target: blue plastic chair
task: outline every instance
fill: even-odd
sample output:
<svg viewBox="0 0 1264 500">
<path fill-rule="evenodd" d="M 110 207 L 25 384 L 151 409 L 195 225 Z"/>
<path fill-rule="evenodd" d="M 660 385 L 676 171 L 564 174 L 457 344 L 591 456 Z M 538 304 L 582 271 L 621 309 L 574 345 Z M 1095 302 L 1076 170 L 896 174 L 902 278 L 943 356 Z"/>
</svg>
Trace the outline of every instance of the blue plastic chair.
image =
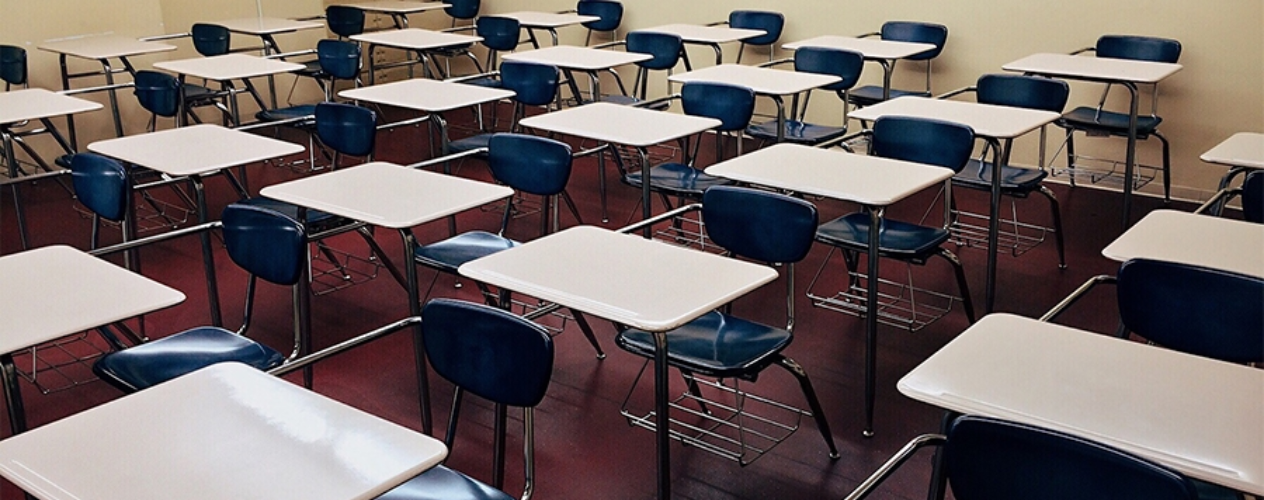
<svg viewBox="0 0 1264 500">
<path fill-rule="evenodd" d="M 722 123 L 713 129 L 717 132 L 717 161 L 720 157 L 720 136 L 726 133 L 737 133 L 737 154 L 741 154 L 742 147 L 740 132 L 746 128 L 754 111 L 755 94 L 750 88 L 710 82 L 689 82 L 682 85 L 681 98 L 683 110 L 688 115 L 715 118 Z M 709 175 L 692 165 L 701 139 L 700 133 L 692 154 L 687 155 L 685 163 L 672 162 L 656 165 L 649 169 L 651 190 L 659 193 L 664 204 L 670 209 L 671 203 L 668 196 L 698 200 L 709 187 L 732 184 L 729 180 Z M 622 173 L 622 179 L 626 184 L 641 189 L 645 169 L 635 172 L 625 172 L 618 155 L 613 155 Z"/>
<path fill-rule="evenodd" d="M 456 27 L 458 20 L 472 21 L 478 17 L 481 4 L 481 0 L 453 0 L 444 2 L 450 5 L 444 9 L 444 12 L 452 18 L 452 27 Z"/>
<path fill-rule="evenodd" d="M 127 217 L 132 194 L 132 181 L 125 166 L 113 159 L 92 153 L 79 153 L 69 157 L 74 193 L 78 202 L 92 212 L 93 217 L 90 249 L 98 248 L 101 219 L 123 224 L 123 238 L 126 242 L 130 236 L 129 222 Z"/>
<path fill-rule="evenodd" d="M 359 86 L 359 75 L 361 67 L 362 49 L 358 43 L 346 41 L 325 39 L 317 42 L 317 59 L 306 64 L 306 68 L 294 72 L 296 75 L 313 78 L 321 89 L 326 102 L 332 102 L 335 83 L 340 80 L 348 80 Z M 261 121 L 281 121 L 313 116 L 315 109 L 315 104 L 304 104 L 274 109 L 265 109 L 258 112 L 255 117 Z M 294 126 L 305 127 L 312 125 L 312 121 L 301 121 Z"/>
<path fill-rule="evenodd" d="M 174 76 L 162 72 L 147 70 L 138 70 L 134 79 L 134 94 L 142 107 L 152 114 L 146 130 L 154 131 L 158 117 L 174 118 L 179 110 L 180 83 Z M 210 88 L 196 84 L 184 83 L 186 117 L 200 124 L 201 120 L 193 111 L 194 107 L 214 106 L 226 117 L 231 120 L 231 112 L 217 99 L 218 93 Z"/>
<path fill-rule="evenodd" d="M 1087 439 L 1037 427 L 995 419 L 963 415 L 951 422 L 946 435 L 924 435 L 914 439 L 846 499 L 853 500 L 863 499 L 917 450 L 928 445 L 942 446 L 944 473 L 954 498 L 961 500 L 1060 500 L 1073 498 L 1079 500 L 1197 500 L 1199 496 L 1193 483 L 1183 475 L 1141 458 Z"/>
<path fill-rule="evenodd" d="M 960 172 L 969 160 L 974 146 L 974 132 L 967 126 L 954 123 L 910 117 L 886 116 L 875 121 L 871 136 L 870 155 L 948 168 L 954 172 Z M 922 266 L 932 256 L 942 257 L 953 267 L 967 318 L 973 324 L 975 316 L 963 267 L 959 259 L 942 245 L 951 237 L 949 231 L 943 227 L 929 227 L 888 218 L 883 220 L 878 244 L 879 256 Z M 870 213 L 854 212 L 825 223 L 818 228 L 816 240 L 844 251 L 845 261 L 850 268 L 858 261 L 857 254 L 869 252 Z"/>
<path fill-rule="evenodd" d="M 740 65 L 745 46 L 760 46 L 769 48 L 769 61 L 773 60 L 775 52 L 775 44 L 780 39 L 785 23 L 784 15 L 776 12 L 745 10 L 737 10 L 731 12 L 728 19 L 728 24 L 731 28 L 762 30 L 767 32 L 763 35 L 746 39 L 741 41 L 738 55 L 736 62 Z"/>
<path fill-rule="evenodd" d="M 500 68 L 500 79 L 502 88 L 513 91 L 515 95 L 512 99 L 514 106 L 509 132 L 518 132 L 518 121 L 524 117 L 527 106 L 542 106 L 548 108 L 556 101 L 560 79 L 560 72 L 555 66 L 515 61 L 505 61 Z M 453 141 L 449 145 L 449 152 L 455 153 L 488 147 L 492 133 L 483 133 Z"/>
<path fill-rule="evenodd" d="M 685 373 L 717 378 L 754 380 L 766 367 L 776 365 L 786 369 L 798 380 L 819 429 L 829 448 L 830 458 L 839 458 L 828 423 L 805 370 L 781 352 L 793 341 L 794 310 L 792 300 L 787 300 L 787 326 L 783 328 L 769 326 L 717 311 L 710 312 L 684 326 L 667 332 L 668 363 Z M 802 260 L 810 250 L 818 221 L 817 207 L 807 201 L 767 191 L 729 186 L 709 188 L 702 197 L 702 221 L 711 240 L 734 256 L 761 262 L 786 264 L 785 275 L 792 276 L 795 262 Z M 628 328 L 617 335 L 616 342 L 624 350 L 649 359 L 653 358 L 656 350 L 653 333 Z M 794 298 L 793 279 L 787 279 L 787 298 Z"/>
<path fill-rule="evenodd" d="M 1080 106 L 1063 115 L 1056 125 L 1066 129 L 1066 149 L 1069 168 L 1076 168 L 1078 157 L 1075 152 L 1074 132 L 1079 131 L 1091 135 L 1106 135 L 1118 137 L 1128 137 L 1129 115 L 1128 111 L 1119 112 L 1103 109 L 1112 85 L 1107 84 L 1098 106 Z M 1107 35 L 1098 39 L 1096 47 L 1076 52 L 1094 51 L 1097 57 L 1168 63 L 1176 63 L 1179 59 L 1182 47 L 1178 40 L 1139 36 Z M 1150 113 L 1137 115 L 1137 140 L 1146 140 L 1153 135 L 1161 141 L 1164 197 L 1164 203 L 1170 203 L 1170 146 L 1168 140 L 1157 130 L 1163 119 L 1157 114 L 1158 90 L 1155 83 Z M 1075 185 L 1075 178 L 1073 174 L 1070 181 Z"/>
<path fill-rule="evenodd" d="M 494 448 L 503 451 L 506 436 L 506 422 L 508 406 L 523 407 L 524 447 L 524 499 L 530 497 L 534 489 L 534 408 L 543 400 L 551 380 L 554 358 L 554 344 L 543 328 L 519 316 L 493 307 L 452 300 L 439 299 L 428 302 L 422 312 L 422 324 L 426 354 L 436 372 L 457 386 L 445 441 L 449 452 L 453 451 L 461 401 L 466 392 L 494 403 Z M 504 493 L 504 453 L 496 453 L 493 462 L 492 484 L 488 485 L 442 465 L 429 470 L 376 498 L 380 500 L 507 500 L 514 498 Z"/>
<path fill-rule="evenodd" d="M 975 88 L 977 102 L 986 104 L 1017 107 L 1061 113 L 1069 96 L 1070 88 L 1064 81 L 1052 79 L 1017 75 L 992 74 L 980 77 Z M 1065 268 L 1064 234 L 1058 201 L 1052 191 L 1041 183 L 1049 174 L 1044 168 L 1043 148 L 1045 131 L 1042 127 L 1041 132 L 1042 153 L 1040 159 L 1041 168 L 1033 169 L 1004 166 L 1001 173 L 1001 195 L 1024 199 L 1033 193 L 1039 193 L 1049 201 L 1054 225 L 1053 229 L 1059 260 L 1059 268 Z M 953 185 L 977 190 L 990 191 L 992 187 L 993 163 L 979 159 L 972 159 L 953 179 Z"/>
<path fill-rule="evenodd" d="M 331 5 L 326 8 L 325 13 L 327 25 L 330 31 L 339 37 L 340 40 L 364 33 L 365 15 L 364 10 L 353 7 L 341 5 Z"/>
<path fill-rule="evenodd" d="M 28 87 L 27 51 L 21 47 L 9 45 L 0 45 L 0 80 L 4 80 L 6 92 L 14 86 Z"/>
<path fill-rule="evenodd" d="M 135 392 L 216 363 L 236 361 L 264 370 L 281 365 L 286 358 L 275 350 L 245 337 L 251 320 L 257 278 L 282 286 L 297 286 L 307 264 L 305 227 L 292 218 L 271 210 L 238 204 L 232 204 L 225 208 L 222 217 L 224 244 L 231 260 L 250 274 L 246 292 L 246 310 L 240 330 L 232 331 L 217 327 L 199 327 L 104 355 L 93 365 L 93 370 L 101 379 L 126 392 Z M 308 334 L 299 328 L 300 321 L 296 326 L 296 353 L 301 339 Z"/>
<path fill-rule="evenodd" d="M 625 41 L 626 52 L 645 54 L 652 56 L 649 60 L 636 62 L 637 70 L 630 95 L 610 95 L 601 97 L 603 101 L 617 104 L 632 105 L 647 99 L 649 71 L 666 71 L 669 77 L 681 58 L 683 47 L 683 41 L 678 35 L 666 33 L 637 31 L 629 32 Z M 649 109 L 666 110 L 671 104 L 665 101 L 660 104 L 651 105 Z M 671 85 L 668 81 L 669 92 Z"/>
<path fill-rule="evenodd" d="M 933 44 L 936 48 L 904 59 L 908 61 L 924 61 L 926 69 L 926 81 L 924 90 L 903 90 L 892 88 L 889 93 L 891 99 L 907 96 L 931 97 L 931 86 L 932 60 L 938 57 L 944 48 L 948 35 L 948 27 L 938 24 L 902 21 L 885 22 L 878 34 L 883 40 Z M 883 101 L 883 87 L 879 85 L 868 85 L 855 89 L 849 93 L 849 102 L 859 107 L 872 105 Z"/>
<path fill-rule="evenodd" d="M 624 8 L 620 2 L 613 0 L 580 0 L 577 5 L 576 11 L 578 15 L 597 16 L 599 20 L 586 22 L 581 25 L 588 30 L 584 46 L 590 45 L 592 34 L 596 32 L 611 33 L 612 39 L 618 39 L 617 31 L 621 24 Z"/>
<path fill-rule="evenodd" d="M 201 55 L 207 57 L 222 55 L 229 53 L 231 44 L 231 33 L 226 27 L 214 24 L 198 23 L 192 26 L 191 33 L 194 48 Z"/>
<path fill-rule="evenodd" d="M 847 97 L 849 90 L 857 84 L 865 64 L 863 55 L 857 52 L 826 48 L 806 47 L 795 51 L 794 60 L 795 71 L 838 76 L 842 80 L 820 89 L 835 92 L 843 104 L 843 117 L 841 126 L 834 126 L 809 123 L 805 119 L 790 119 L 785 121 L 784 141 L 797 144 L 814 145 L 844 136 L 847 132 Z M 776 120 L 751 125 L 746 131 L 747 135 L 769 142 L 776 142 L 778 135 L 778 125 Z M 808 100 L 804 99 L 803 108 L 795 115 L 802 116 L 806 114 Z"/>
</svg>

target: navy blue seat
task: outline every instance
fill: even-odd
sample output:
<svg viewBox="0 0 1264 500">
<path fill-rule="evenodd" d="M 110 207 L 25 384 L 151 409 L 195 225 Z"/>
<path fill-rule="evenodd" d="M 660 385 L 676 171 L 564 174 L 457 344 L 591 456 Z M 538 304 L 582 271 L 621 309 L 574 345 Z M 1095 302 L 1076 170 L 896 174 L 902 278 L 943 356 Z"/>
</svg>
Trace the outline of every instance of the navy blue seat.
<svg viewBox="0 0 1264 500">
<path fill-rule="evenodd" d="M 891 21 L 883 24 L 880 32 L 864 36 L 878 35 L 884 40 L 933 44 L 935 48 L 919 54 L 905 58 L 906 61 L 924 61 L 926 69 L 926 82 L 924 90 L 904 90 L 892 88 L 889 93 L 891 99 L 907 96 L 931 97 L 931 61 L 939 56 L 945 45 L 948 34 L 948 27 L 938 24 L 904 21 Z M 872 105 L 883 101 L 883 87 L 879 85 L 868 85 L 855 89 L 849 93 L 849 102 L 859 107 Z"/>
<path fill-rule="evenodd" d="M 458 20 L 467 21 L 472 21 L 478 17 L 479 12 L 481 5 L 481 0 L 454 0 L 445 2 L 450 6 L 444 8 L 444 12 L 452 18 L 452 26 L 456 27 Z"/>
<path fill-rule="evenodd" d="M 765 31 L 764 35 L 748 38 L 741 41 L 736 63 L 740 64 L 745 47 L 749 46 L 769 47 L 769 61 L 772 61 L 775 53 L 775 44 L 780 39 L 785 23 L 784 15 L 777 12 L 746 10 L 735 10 L 730 13 L 727 23 L 731 28 L 760 30 Z"/>
<path fill-rule="evenodd" d="M 631 105 L 647 99 L 648 78 L 650 71 L 666 71 L 669 76 L 679 61 L 683 52 L 683 41 L 678 35 L 666 33 L 638 31 L 629 32 L 624 43 L 627 52 L 651 55 L 651 59 L 636 62 L 637 70 L 633 85 L 633 89 L 630 95 L 611 95 L 602 97 L 603 101 L 618 104 Z M 652 105 L 649 109 L 666 110 L 671 104 L 665 101 L 660 104 Z"/>
<path fill-rule="evenodd" d="M 193 25 L 190 32 L 195 50 L 202 56 L 207 57 L 229 54 L 231 45 L 231 33 L 225 26 L 203 23 L 198 23 Z"/>
<path fill-rule="evenodd" d="M 332 102 L 335 82 L 339 80 L 351 80 L 358 85 L 362 51 L 358 43 L 336 40 L 320 40 L 317 44 L 317 58 L 307 70 L 299 70 L 296 74 L 314 79 L 322 90 L 325 102 Z M 256 118 L 262 121 L 276 121 L 313 116 L 315 112 L 315 105 L 305 104 L 282 108 L 262 110 L 256 114 Z M 300 126 L 311 126 L 311 122 L 299 124 Z"/>
<path fill-rule="evenodd" d="M 1069 168 L 1075 168 L 1077 160 L 1074 143 L 1074 132 L 1079 131 L 1092 135 L 1105 135 L 1119 137 L 1128 137 L 1129 112 L 1103 109 L 1111 87 L 1108 83 L 1097 106 L 1080 106 L 1064 114 L 1057 124 L 1066 129 L 1066 148 Z M 1077 52 L 1094 51 L 1097 57 L 1168 63 L 1177 63 L 1181 53 L 1181 43 L 1176 40 L 1152 37 L 1121 35 L 1106 35 L 1099 38 L 1095 47 Z M 1170 202 L 1170 148 L 1168 140 L 1157 130 L 1163 119 L 1157 114 L 1158 90 L 1155 83 L 1150 115 L 1139 114 L 1137 118 L 1137 140 L 1145 140 L 1152 136 L 1160 140 L 1162 148 L 1162 163 L 1165 203 Z"/>
<path fill-rule="evenodd" d="M 1264 172 L 1260 171 L 1249 173 L 1243 185 L 1241 197 L 1244 217 L 1247 221 L 1258 223 L 1264 223 Z"/>
<path fill-rule="evenodd" d="M 1033 426 L 984 417 L 962 416 L 951 422 L 946 435 L 926 435 L 916 438 L 887 463 L 899 464 L 926 445 L 942 445 L 944 473 L 954 498 L 961 500 L 1057 500 L 1073 498 L 1079 500 L 1197 500 L 1199 496 L 1193 483 L 1181 474 L 1125 452 L 1087 439 Z M 847 500 L 858 500 L 866 497 L 888 476 L 898 468 L 893 466 L 876 472 L 863 486 L 847 496 Z"/>
<path fill-rule="evenodd" d="M 426 355 L 435 371 L 456 386 L 454 401 L 445 440 L 449 453 L 453 452 L 461 402 L 466 392 L 494 403 L 494 446 L 502 451 L 506 437 L 506 419 L 508 406 L 523 408 L 524 445 L 524 498 L 529 497 L 534 488 L 534 407 L 542 401 L 550 384 L 554 359 L 554 343 L 542 327 L 519 316 L 493 307 L 447 299 L 437 299 L 427 303 L 422 312 L 422 325 Z M 493 485 L 488 485 L 442 465 L 429 470 L 378 497 L 378 500 L 510 500 L 514 498 L 504 493 L 504 453 L 497 453 L 493 463 Z"/>
<path fill-rule="evenodd" d="M 586 22 L 581 25 L 588 30 L 585 41 L 585 46 L 590 45 L 593 32 L 611 33 L 612 39 L 618 39 L 617 31 L 623 18 L 624 8 L 620 2 L 613 0 L 580 0 L 577 4 L 576 13 L 585 16 L 597 16 L 599 20 Z"/>
<path fill-rule="evenodd" d="M 231 260 L 250 274 L 246 295 L 247 308 L 241 328 L 236 332 L 217 327 L 199 327 L 104 355 L 93 365 L 93 370 L 99 377 L 125 392 L 138 391 L 215 363 L 237 361 L 264 370 L 281 365 L 286 359 L 276 350 L 242 336 L 249 327 L 257 278 L 283 286 L 296 286 L 304 275 L 303 270 L 307 264 L 305 228 L 298 221 L 273 211 L 239 204 L 232 204 L 225 208 L 222 217 L 224 244 Z M 296 326 L 296 349 L 299 337 L 307 335 Z"/>
<path fill-rule="evenodd" d="M 557 95 L 560 78 L 560 71 L 555 66 L 515 61 L 505 61 L 500 68 L 500 81 L 502 87 L 515 92 L 513 114 L 509 132 L 518 132 L 518 121 L 524 117 L 527 106 L 543 106 L 547 108 L 554 102 Z M 483 133 L 453 141 L 449 145 L 449 152 L 461 152 L 488 147 L 492 133 Z"/>
<path fill-rule="evenodd" d="M 974 133 L 968 126 L 954 123 L 909 117 L 887 116 L 875 121 L 871 136 L 870 155 L 943 167 L 959 173 L 969 159 L 973 149 Z M 884 219 L 878 244 L 879 256 L 922 265 L 932 256 L 940 256 L 950 263 L 955 271 L 965 312 L 971 323 L 975 318 L 968 287 L 960 260 L 943 246 L 950 236 L 948 229 L 941 227 L 928 227 L 896 220 Z M 870 214 L 857 212 L 848 214 L 821 225 L 816 234 L 817 241 L 840 248 L 851 254 L 869 252 Z"/>
<path fill-rule="evenodd" d="M 147 129 L 151 131 L 155 129 L 157 117 L 174 118 L 179 110 L 180 83 L 174 76 L 162 72 L 147 70 L 138 70 L 134 79 L 134 94 L 142 107 L 151 113 Z M 218 93 L 210 88 L 195 84 L 185 83 L 183 87 L 185 95 L 185 116 L 200 124 L 200 119 L 191 109 L 196 107 L 215 106 L 227 117 L 231 116 L 229 110 L 218 101 Z"/>
<path fill-rule="evenodd" d="M 331 5 L 325 8 L 326 23 L 330 31 L 339 37 L 340 40 L 364 33 L 365 15 L 365 11 L 361 9 L 353 7 L 341 5 Z"/>
<path fill-rule="evenodd" d="M 749 123 L 754 109 L 755 93 L 749 88 L 719 83 L 701 82 L 689 82 L 683 85 L 681 92 L 682 107 L 686 115 L 706 117 L 717 119 L 722 123 L 713 129 L 717 132 L 717 159 L 719 159 L 720 136 L 727 132 L 737 133 L 745 129 Z M 700 137 L 695 142 L 694 151 L 686 157 L 686 163 L 670 162 L 654 166 L 649 169 L 651 190 L 661 193 L 664 203 L 670 208 L 671 204 L 667 197 L 672 196 L 694 199 L 700 199 L 704 191 L 715 186 L 731 184 L 731 181 L 706 174 L 692 164 L 701 141 Z M 624 172 L 622 176 L 624 182 L 630 186 L 641 188 L 644 170 L 634 172 Z M 741 154 L 741 136 L 737 136 L 737 153 Z"/>
<path fill-rule="evenodd" d="M 10 45 L 0 45 L 0 78 L 5 84 L 5 91 L 10 90 L 12 86 L 20 86 L 24 87 L 28 86 L 27 51 L 24 48 Z"/>
<path fill-rule="evenodd" d="M 679 328 L 667 332 L 668 360 L 670 365 L 689 373 L 718 378 L 738 378 L 752 380 L 768 366 L 777 365 L 786 369 L 797 378 L 833 458 L 839 457 L 828 424 L 805 371 L 795 362 L 781 353 L 792 341 L 794 320 L 793 301 L 787 301 L 787 327 L 781 328 L 762 324 L 717 311 L 710 312 Z M 766 191 L 730 186 L 709 188 L 702 197 L 702 219 L 711 240 L 735 256 L 767 263 L 787 264 L 787 275 L 793 274 L 793 264 L 803 259 L 811 248 L 818 217 L 816 207 L 807 201 Z M 617 335 L 616 342 L 622 349 L 652 360 L 656 351 L 653 333 L 628 328 Z M 793 280 L 787 279 L 787 297 L 794 296 Z"/>
<path fill-rule="evenodd" d="M 68 156 L 72 177 L 72 183 L 77 201 L 93 213 L 93 218 L 90 248 L 95 249 L 98 245 L 101 219 L 123 224 L 123 238 L 126 242 L 130 236 L 128 214 L 132 193 L 132 180 L 125 166 L 113 159 L 92 153 L 80 153 Z"/>
<path fill-rule="evenodd" d="M 852 51 L 825 48 L 805 47 L 795 51 L 794 62 L 795 71 L 836 76 L 842 79 L 838 82 L 821 88 L 821 90 L 835 92 L 843 104 L 843 117 L 841 126 L 819 125 L 796 119 L 789 119 L 785 121 L 784 141 L 797 144 L 814 145 L 844 136 L 847 132 L 847 96 L 851 88 L 855 86 L 861 75 L 864 64 L 864 58 L 862 54 Z M 776 120 L 751 125 L 746 131 L 747 135 L 766 141 L 776 141 L 778 134 L 778 125 Z M 806 115 L 807 99 L 804 99 L 803 109 L 794 114 L 798 116 Z"/>
<path fill-rule="evenodd" d="M 1069 96 L 1069 86 L 1061 80 L 1026 76 L 1002 74 L 980 76 L 975 87 L 977 101 L 986 104 L 1017 107 L 1061 113 Z M 1065 268 L 1064 235 L 1058 201 L 1052 192 L 1041 183 L 1049 174 L 1044 168 L 1043 153 L 1039 160 L 1041 169 L 1034 169 L 1005 166 L 1001 172 L 1001 191 L 1003 195 L 1024 198 L 1037 191 L 1050 202 L 1060 268 Z M 953 185 L 977 190 L 990 191 L 992 187 L 993 163 L 980 159 L 971 159 L 962 170 L 953 177 Z M 1042 127 L 1040 144 L 1044 145 L 1045 131 Z"/>
</svg>

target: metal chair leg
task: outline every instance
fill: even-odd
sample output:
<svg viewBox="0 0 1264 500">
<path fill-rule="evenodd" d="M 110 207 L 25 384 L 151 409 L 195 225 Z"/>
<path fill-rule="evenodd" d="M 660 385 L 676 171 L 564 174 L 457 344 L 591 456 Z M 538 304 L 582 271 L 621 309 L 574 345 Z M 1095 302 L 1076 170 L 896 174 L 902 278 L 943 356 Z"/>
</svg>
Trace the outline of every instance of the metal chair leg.
<svg viewBox="0 0 1264 500">
<path fill-rule="evenodd" d="M 1170 145 L 1168 140 L 1156 130 L 1151 133 L 1160 140 L 1162 147 L 1162 157 L 1164 200 L 1164 205 L 1170 205 L 1171 201 L 1170 190 L 1171 192 L 1170 152 Z"/>
<path fill-rule="evenodd" d="M 976 317 L 963 266 L 958 257 L 947 249 L 941 248 L 938 255 L 947 260 L 952 266 L 954 270 L 961 294 L 963 307 L 968 320 L 970 324 L 975 323 Z"/>
<path fill-rule="evenodd" d="M 779 354 L 778 365 L 790 372 L 799 382 L 819 430 L 829 449 L 829 456 L 831 460 L 838 460 L 840 456 L 827 420 L 822 407 L 805 370 L 795 361 Z"/>
<path fill-rule="evenodd" d="M 1059 203 L 1054 193 L 1045 186 L 1041 186 L 1039 192 L 1049 200 L 1053 219 L 1055 235 L 1055 241 L 1059 259 L 1059 269 L 1067 269 L 1066 259 L 1065 261 L 1064 235 Z"/>
</svg>

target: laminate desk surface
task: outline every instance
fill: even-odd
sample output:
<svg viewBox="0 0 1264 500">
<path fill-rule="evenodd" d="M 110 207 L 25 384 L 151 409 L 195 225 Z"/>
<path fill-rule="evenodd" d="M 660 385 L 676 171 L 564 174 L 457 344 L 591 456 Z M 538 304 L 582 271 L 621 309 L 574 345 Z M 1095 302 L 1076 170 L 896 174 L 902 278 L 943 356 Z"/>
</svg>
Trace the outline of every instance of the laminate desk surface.
<svg viewBox="0 0 1264 500">
<path fill-rule="evenodd" d="M 324 28 L 324 23 L 316 21 L 302 21 L 290 19 L 266 17 L 252 17 L 219 21 L 212 23 L 224 27 L 233 32 L 254 35 L 268 35 L 292 32 L 303 30 Z"/>
<path fill-rule="evenodd" d="M 199 175 L 222 169 L 281 157 L 302 152 L 305 148 L 296 144 L 226 128 L 211 124 L 203 124 L 94 142 L 87 147 L 90 151 L 178 177 Z"/>
<path fill-rule="evenodd" d="M 37 47 L 41 50 L 92 60 L 99 60 L 162 52 L 173 51 L 178 48 L 174 45 L 153 41 L 142 41 L 132 38 L 114 35 L 101 35 L 70 38 L 43 42 Z"/>
<path fill-rule="evenodd" d="M 346 5 L 365 11 L 392 14 L 405 14 L 416 13 L 447 8 L 450 4 L 434 1 L 392 0 L 377 0 L 379 1 L 360 2 Z"/>
<path fill-rule="evenodd" d="M 1120 81 L 1138 83 L 1156 83 L 1183 69 L 1182 65 L 1174 63 L 1167 63 L 1053 53 L 1038 53 L 1011 62 L 1001 67 L 1007 71 L 1079 78 L 1102 81 Z"/>
<path fill-rule="evenodd" d="M 861 53 L 866 59 L 885 59 L 890 60 L 907 58 L 935 48 L 933 44 L 885 40 L 878 38 L 861 38 L 831 35 L 826 35 L 781 45 L 788 50 L 795 50 L 808 47 L 827 48 L 853 51 Z"/>
<path fill-rule="evenodd" d="M 299 498 L 313 500 L 369 500 L 439 463 L 448 451 L 440 441 L 317 394 L 239 363 L 220 363 L 105 404 L 0 442 L 0 474 L 42 500 L 144 500 L 171 499 L 198 500 Z"/>
<path fill-rule="evenodd" d="M 517 11 L 508 13 L 493 14 L 497 17 L 506 17 L 518 20 L 521 26 L 527 28 L 541 28 L 548 29 L 568 26 L 587 22 L 600 20 L 598 16 L 581 15 L 574 13 L 564 13 L 533 11 Z"/>
<path fill-rule="evenodd" d="M 1182 263 L 1223 270 L 1264 278 L 1264 225 L 1248 222 L 1171 210 L 1156 210 L 1151 212 L 1102 250 L 1103 256 L 1120 263 L 1136 258 L 1142 258 Z"/>
<path fill-rule="evenodd" d="M 304 65 L 239 53 L 233 53 L 218 56 L 194 58 L 153 63 L 155 68 L 177 74 L 217 81 L 226 81 L 280 74 L 303 69 Z"/>
<path fill-rule="evenodd" d="M 1043 427 L 1091 439 L 1147 458 L 1196 478 L 1259 495 L 1264 493 L 1264 396 L 1264 370 L 1232 364 L 1008 314 L 992 314 L 980 320 L 901 379 L 897 388 L 908 397 L 956 412 L 995 417 Z"/>
<path fill-rule="evenodd" d="M 704 131 L 720 125 L 720 121 L 716 119 L 677 114 L 609 103 L 595 103 L 534 116 L 521 120 L 520 126 L 596 140 L 602 142 L 637 147 L 646 147 Z"/>
<path fill-rule="evenodd" d="M 1001 139 L 1016 138 L 1039 128 L 1060 118 L 1059 113 L 1022 108 L 984 104 L 975 102 L 946 100 L 918 97 L 900 97 L 856 110 L 850 114 L 850 118 L 866 121 L 873 121 L 882 116 L 909 116 L 961 123 L 971 127 L 977 135 Z"/>
<path fill-rule="evenodd" d="M 668 80 L 678 83 L 701 82 L 716 82 L 748 87 L 758 94 L 782 96 L 795 94 L 841 81 L 838 76 L 775 69 L 733 64 L 722 64 L 670 76 Z"/>
<path fill-rule="evenodd" d="M 727 26 L 708 26 L 689 24 L 669 24 L 637 30 L 642 31 L 656 32 L 674 34 L 681 37 L 684 42 L 714 44 L 734 42 L 767 34 L 765 30 L 732 28 Z"/>
<path fill-rule="evenodd" d="M 262 196 L 356 220 L 377 226 L 398 229 L 412 227 L 512 196 L 514 191 L 508 187 L 381 162 L 374 162 L 268 186 L 260 190 Z"/>
<path fill-rule="evenodd" d="M 365 43 L 409 50 L 430 50 L 454 46 L 476 43 L 482 41 L 482 37 L 434 31 L 416 28 L 381 31 L 350 36 L 352 40 Z"/>
<path fill-rule="evenodd" d="M 1264 169 L 1264 133 L 1241 132 L 1235 134 L 1200 156 L 1201 161 L 1231 166 L 1258 169 Z"/>
<path fill-rule="evenodd" d="M 501 58 L 507 61 L 518 61 L 552 65 L 561 68 L 585 71 L 597 71 L 647 60 L 653 58 L 648 54 L 635 53 L 571 46 L 554 46 L 544 48 L 507 54 Z"/>
<path fill-rule="evenodd" d="M 98 110 L 104 108 L 102 104 L 38 88 L 29 88 L 0 93 L 0 125 L 4 125 L 26 121 L 80 113 Z"/>
<path fill-rule="evenodd" d="M 428 112 L 443 112 L 512 97 L 515 93 L 509 90 L 484 87 L 473 85 L 427 79 L 411 79 L 401 81 L 340 91 L 338 96 L 348 99 L 417 110 Z"/>
</svg>

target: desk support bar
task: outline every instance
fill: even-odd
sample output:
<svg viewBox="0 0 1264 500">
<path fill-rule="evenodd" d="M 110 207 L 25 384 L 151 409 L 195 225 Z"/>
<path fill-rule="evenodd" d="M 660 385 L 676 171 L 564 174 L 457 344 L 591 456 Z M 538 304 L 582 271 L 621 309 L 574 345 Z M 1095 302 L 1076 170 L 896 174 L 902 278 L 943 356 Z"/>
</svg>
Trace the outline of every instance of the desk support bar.
<svg viewBox="0 0 1264 500">
<path fill-rule="evenodd" d="M 275 376 L 283 376 L 294 371 L 306 368 L 317 362 L 373 341 L 407 327 L 421 324 L 421 317 L 411 316 L 357 336 L 327 348 L 308 354 L 267 372 Z"/>
</svg>

